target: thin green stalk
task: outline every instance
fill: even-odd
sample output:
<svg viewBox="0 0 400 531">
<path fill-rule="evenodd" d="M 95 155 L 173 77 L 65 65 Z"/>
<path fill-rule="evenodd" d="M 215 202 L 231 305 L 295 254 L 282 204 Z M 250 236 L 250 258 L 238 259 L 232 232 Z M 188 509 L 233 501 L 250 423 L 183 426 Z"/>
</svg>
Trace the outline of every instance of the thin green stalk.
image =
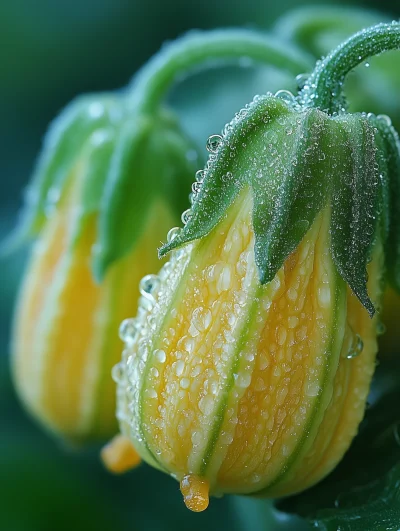
<svg viewBox="0 0 400 531">
<path fill-rule="evenodd" d="M 344 110 L 344 104 L 342 96 L 343 83 L 347 74 L 357 66 L 371 57 L 390 50 L 400 49 L 400 23 L 394 22 L 389 24 L 380 24 L 358 32 L 330 53 L 326 58 L 319 62 L 299 95 L 299 99 L 302 105 L 317 108 L 331 114 Z"/>
<path fill-rule="evenodd" d="M 250 60 L 285 70 L 295 75 L 305 71 L 310 71 L 314 62 L 312 58 L 293 45 L 279 43 L 276 38 L 249 30 L 241 29 L 223 29 L 225 30 L 193 31 L 161 49 L 138 73 L 128 89 L 131 95 L 130 100 L 131 108 L 142 112 L 151 113 L 157 111 L 159 106 L 172 84 L 189 72 L 200 67 L 236 61 L 237 62 Z"/>
</svg>

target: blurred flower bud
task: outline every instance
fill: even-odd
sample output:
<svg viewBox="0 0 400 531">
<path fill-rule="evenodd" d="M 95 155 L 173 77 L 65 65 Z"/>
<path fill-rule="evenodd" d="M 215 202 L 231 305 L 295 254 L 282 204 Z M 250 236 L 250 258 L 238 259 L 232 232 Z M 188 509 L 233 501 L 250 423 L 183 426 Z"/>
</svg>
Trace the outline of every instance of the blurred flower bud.
<svg viewBox="0 0 400 531">
<path fill-rule="evenodd" d="M 184 229 L 172 229 L 160 254 L 173 253 L 158 275 L 145 277 L 141 283 L 142 299 L 133 334 L 127 337 L 122 360 L 113 370 L 118 386 L 117 413 L 122 433 L 130 439 L 144 460 L 179 480 L 187 507 L 198 512 L 207 508 L 209 494 L 237 493 L 274 497 L 301 491 L 327 475 L 343 456 L 356 433 L 364 412 L 377 352 L 377 319 L 374 308 L 380 304 L 384 256 L 383 247 L 388 231 L 382 212 L 387 196 L 387 168 L 382 133 L 371 123 L 376 118 L 345 114 L 332 117 L 318 110 L 297 106 L 289 92 L 281 91 L 277 96 L 258 97 L 227 125 L 222 135 L 212 135 L 206 144 L 211 156 L 204 171 L 197 172 L 193 207 L 183 214 Z"/>
<path fill-rule="evenodd" d="M 9 248 L 29 235 L 37 236 L 23 283 L 16 312 L 12 346 L 13 375 L 18 393 L 28 409 L 50 430 L 68 439 L 79 442 L 111 436 L 116 432 L 115 407 L 115 385 L 110 376 L 111 368 L 120 356 L 119 324 L 124 319 L 137 311 L 137 285 L 143 274 L 159 267 L 156 249 L 163 237 L 168 226 L 177 221 L 184 204 L 196 160 L 196 150 L 180 130 L 174 117 L 164 111 L 156 116 L 131 115 L 126 111 L 124 96 L 106 96 L 82 97 L 66 109 L 50 128 L 27 199 L 27 203 L 20 227 L 8 243 Z M 120 335 L 124 339 L 130 324 L 125 323 L 121 328 Z"/>
</svg>

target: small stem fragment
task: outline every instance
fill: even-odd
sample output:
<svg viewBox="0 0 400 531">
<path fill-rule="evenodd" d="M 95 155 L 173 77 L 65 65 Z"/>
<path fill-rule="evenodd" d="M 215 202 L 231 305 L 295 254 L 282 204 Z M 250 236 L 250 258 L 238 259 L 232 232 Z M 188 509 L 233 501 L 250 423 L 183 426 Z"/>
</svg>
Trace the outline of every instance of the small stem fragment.
<svg viewBox="0 0 400 531">
<path fill-rule="evenodd" d="M 387 24 L 378 24 L 355 34 L 335 49 L 324 59 L 319 61 L 299 96 L 299 100 L 304 106 L 313 107 L 332 114 L 343 110 L 343 86 L 346 76 L 356 67 L 371 57 L 390 50 L 400 49 L 400 23 L 394 22 Z"/>
<path fill-rule="evenodd" d="M 129 470 L 134 468 L 140 464 L 141 459 L 129 439 L 125 435 L 118 434 L 101 450 L 101 458 L 106 468 L 111 472 L 115 474 L 121 474 Z"/>
</svg>

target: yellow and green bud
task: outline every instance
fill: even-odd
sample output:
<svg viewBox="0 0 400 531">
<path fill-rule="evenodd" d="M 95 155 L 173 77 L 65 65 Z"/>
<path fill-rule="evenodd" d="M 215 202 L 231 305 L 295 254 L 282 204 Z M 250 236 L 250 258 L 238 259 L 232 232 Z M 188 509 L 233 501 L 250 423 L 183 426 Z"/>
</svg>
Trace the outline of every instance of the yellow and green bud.
<svg viewBox="0 0 400 531">
<path fill-rule="evenodd" d="M 129 116 L 123 96 L 106 95 L 81 98 L 66 109 L 52 126 L 48 134 L 27 199 L 28 204 L 14 242 L 29 236 L 36 237 L 16 308 L 12 345 L 13 376 L 18 393 L 29 411 L 49 430 L 73 442 L 107 438 L 117 432 L 115 413 L 115 385 L 109 374 L 120 356 L 121 341 L 118 337 L 118 328 L 122 320 L 137 312 L 138 281 L 147 272 L 156 271 L 159 266 L 156 248 L 168 227 L 177 222 L 188 191 L 195 161 L 186 154 L 196 155 L 192 145 L 179 129 L 176 120 L 165 111 L 157 117 Z"/>
<path fill-rule="evenodd" d="M 229 493 L 274 497 L 298 492 L 318 482 L 334 468 L 348 448 L 363 418 L 377 351 L 378 308 L 381 300 L 386 240 L 390 222 L 385 215 L 390 169 L 386 162 L 392 132 L 374 116 L 346 115 L 329 116 L 319 110 L 300 107 L 285 92 L 256 98 L 252 104 L 241 111 L 220 135 L 208 139 L 209 161 L 204 171 L 197 172 L 194 206 L 183 215 L 184 229 L 172 229 L 160 254 L 173 253 L 157 276 L 145 276 L 140 285 L 142 295 L 137 318 L 132 320 L 121 362 L 112 371 L 118 386 L 117 414 L 122 433 L 146 462 L 178 479 L 187 506 L 196 512 L 207 508 L 209 495 Z"/>
</svg>

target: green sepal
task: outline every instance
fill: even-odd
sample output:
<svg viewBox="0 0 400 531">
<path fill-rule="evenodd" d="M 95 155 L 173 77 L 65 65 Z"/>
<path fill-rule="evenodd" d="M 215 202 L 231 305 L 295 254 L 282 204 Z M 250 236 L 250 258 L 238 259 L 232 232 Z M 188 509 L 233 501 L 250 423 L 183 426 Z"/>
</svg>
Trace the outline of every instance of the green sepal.
<svg viewBox="0 0 400 531">
<path fill-rule="evenodd" d="M 387 235 L 385 249 L 385 261 L 387 277 L 392 287 L 400 293 L 400 143 L 398 134 L 386 117 L 378 117 L 372 117 L 372 122 L 379 132 L 381 139 L 384 160 L 386 165 L 386 173 L 381 168 L 380 175 L 385 178 L 384 187 L 385 194 L 383 199 L 382 212 L 387 230 Z"/>
<path fill-rule="evenodd" d="M 77 226 L 71 246 L 73 247 L 78 241 L 81 235 L 87 220 L 90 216 L 99 212 L 104 188 L 107 177 L 114 148 L 116 133 L 114 129 L 110 128 L 99 129 L 92 133 L 84 146 L 80 159 L 77 178 L 80 182 L 77 208 L 79 208 L 80 221 Z"/>
<path fill-rule="evenodd" d="M 293 123 L 288 123 L 281 132 L 282 144 L 276 148 L 281 151 L 280 156 L 275 156 L 272 162 L 263 168 L 263 179 L 258 182 L 253 179 L 253 224 L 255 235 L 255 256 L 261 283 L 266 283 L 272 280 L 290 253 L 295 250 L 312 224 L 317 214 L 326 202 L 329 186 L 330 140 L 327 116 L 316 110 L 310 110 L 294 117 Z M 288 133 L 292 129 L 293 141 L 288 141 Z M 271 175 L 271 163 L 275 169 Z"/>
<path fill-rule="evenodd" d="M 96 280 L 100 281 L 110 265 L 130 251 L 143 233 L 152 207 L 156 200 L 164 197 L 166 203 L 171 205 L 172 212 L 176 204 L 178 214 L 187 199 L 193 174 L 197 163 L 197 156 L 192 161 L 187 156 L 188 151 L 194 152 L 194 146 L 179 129 L 177 122 L 168 114 L 164 113 L 159 116 L 134 116 L 123 126 L 116 139 L 115 149 L 111 161 L 101 202 L 96 249 L 93 261 L 93 269 Z"/>
<path fill-rule="evenodd" d="M 234 201 L 243 187 L 251 185 L 253 171 L 257 171 L 257 168 L 252 168 L 254 152 L 251 145 L 257 141 L 256 137 L 275 125 L 278 117 L 283 117 L 289 114 L 289 107 L 281 100 L 268 95 L 260 97 L 236 115 L 232 122 L 226 126 L 217 153 L 211 155 L 204 171 L 204 178 L 191 210 L 191 216 L 185 226 L 174 239 L 161 247 L 159 251 L 160 257 L 177 248 L 187 243 L 201 238 L 210 233 L 213 229 L 224 217 L 228 208 Z M 247 149 L 241 148 L 244 143 Z"/>
<path fill-rule="evenodd" d="M 82 147 L 91 133 L 96 130 L 118 120 L 120 111 L 115 97 L 107 94 L 101 95 L 87 95 L 79 97 L 69 104 L 51 124 L 45 137 L 42 150 L 37 162 L 31 182 L 25 193 L 25 202 L 20 219 L 15 230 L 2 245 L 1 249 L 4 254 L 11 252 L 41 230 L 46 221 L 48 211 L 60 200 L 66 184 L 80 155 Z"/>
<path fill-rule="evenodd" d="M 347 283 L 371 316 L 375 314 L 375 309 L 369 297 L 367 287 L 367 265 L 370 258 L 370 253 L 380 218 L 379 193 L 380 184 L 378 160 L 374 129 L 363 116 L 346 114 L 336 119 L 342 129 L 342 134 L 337 137 L 339 151 L 335 169 L 332 173 L 334 180 L 331 202 L 332 206 L 331 225 L 331 246 L 333 259 L 340 275 Z"/>
<path fill-rule="evenodd" d="M 266 96 L 257 99 L 228 125 L 217 154 L 212 156 L 206 169 L 204 182 L 192 209 L 192 215 L 183 230 L 170 242 L 160 249 L 161 256 L 173 249 L 208 234 L 226 214 L 226 210 L 233 202 L 243 188 L 248 187 L 252 190 L 253 202 L 253 224 L 255 235 L 255 256 L 261 283 L 270 282 L 288 255 L 296 248 L 326 200 L 329 188 L 327 179 L 329 155 L 328 151 L 327 128 L 328 117 L 315 109 L 300 113 L 295 111 L 281 100 L 270 96 Z"/>
</svg>

